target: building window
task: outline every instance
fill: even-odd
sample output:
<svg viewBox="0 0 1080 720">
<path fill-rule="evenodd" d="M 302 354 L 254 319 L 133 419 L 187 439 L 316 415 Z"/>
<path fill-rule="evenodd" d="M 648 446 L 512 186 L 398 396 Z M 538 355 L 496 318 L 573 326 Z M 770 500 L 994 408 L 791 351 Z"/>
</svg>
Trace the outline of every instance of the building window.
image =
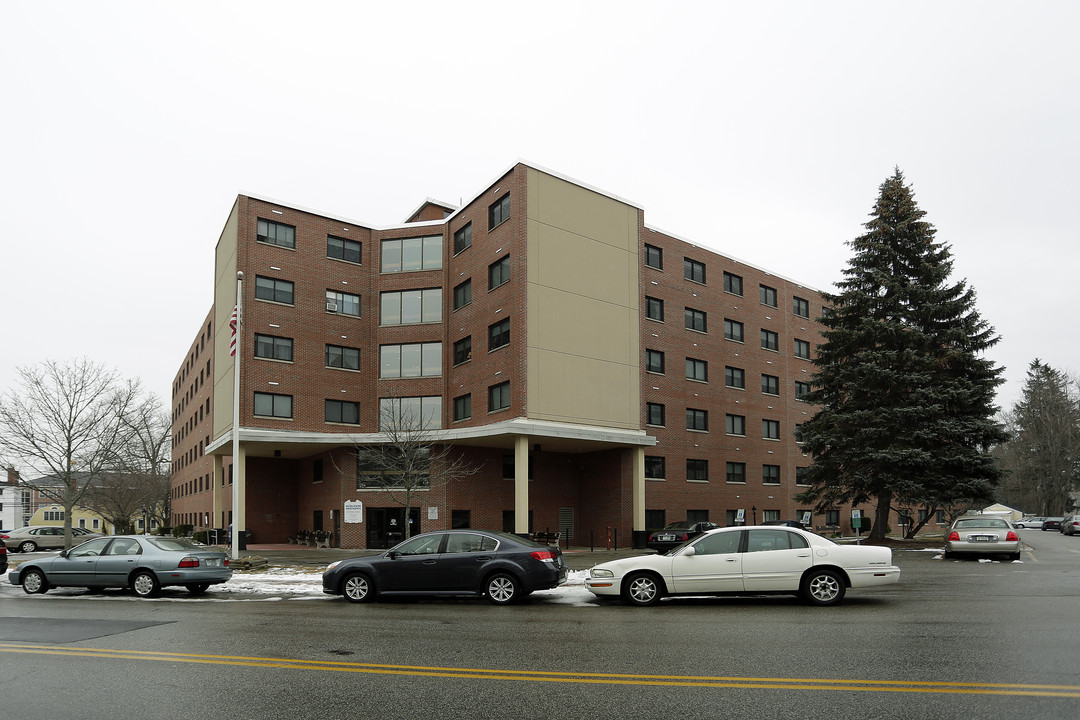
<svg viewBox="0 0 1080 720">
<path fill-rule="evenodd" d="M 797 381 L 795 383 L 795 395 L 796 399 L 802 399 L 811 392 L 811 388 L 810 383 Z"/>
<path fill-rule="evenodd" d="M 360 317 L 361 311 L 360 296 L 355 294 L 326 290 L 326 310 L 330 313 L 336 313 L 356 317 Z"/>
<path fill-rule="evenodd" d="M 471 510 L 451 510 L 451 525 L 452 529 L 467 529 L 471 528 Z"/>
<path fill-rule="evenodd" d="M 442 292 L 439 288 L 428 289 L 381 293 L 380 298 L 381 313 L 380 318 L 381 325 L 388 326 L 442 322 Z"/>
<path fill-rule="evenodd" d="M 442 268 L 442 235 L 433 236 L 391 239 L 381 240 L 381 263 L 380 268 L 382 273 L 391 273 L 438 269 Z"/>
<path fill-rule="evenodd" d="M 774 351 L 778 351 L 778 334 L 775 332 L 762 329 L 760 332 L 762 349 Z"/>
<path fill-rule="evenodd" d="M 665 462 L 665 458 L 660 456 L 645 456 L 644 461 L 645 479 L 655 479 L 662 480 L 666 478 Z"/>
<path fill-rule="evenodd" d="M 729 366 L 725 366 L 725 385 L 728 387 L 745 389 L 745 373 L 744 369 Z"/>
<path fill-rule="evenodd" d="M 794 315 L 805 318 L 809 318 L 810 314 L 809 307 L 809 302 L 805 299 L 801 298 L 797 296 L 793 296 L 793 311 Z"/>
<path fill-rule="evenodd" d="M 361 264 L 362 242 L 327 235 L 327 257 L 357 264 Z"/>
<path fill-rule="evenodd" d="M 808 467 L 796 467 L 795 476 L 795 481 L 796 485 L 805 486 L 809 485 L 809 482 L 807 478 Z"/>
<path fill-rule="evenodd" d="M 507 381 L 489 387 L 488 392 L 488 398 L 489 402 L 488 411 L 492 412 L 509 408 L 510 406 L 510 383 Z"/>
<path fill-rule="evenodd" d="M 777 293 L 776 289 L 765 285 L 760 285 L 759 287 L 760 303 L 774 308 L 778 306 Z"/>
<path fill-rule="evenodd" d="M 293 358 L 293 339 L 260 334 L 255 334 L 255 348 L 254 353 L 255 357 L 292 362 Z"/>
<path fill-rule="evenodd" d="M 743 323 L 725 318 L 724 323 L 724 335 L 725 339 L 743 343 Z"/>
<path fill-rule="evenodd" d="M 695 381 L 707 382 L 707 361 L 690 358 L 686 358 L 686 379 Z"/>
<path fill-rule="evenodd" d="M 660 248 L 646 243 L 644 247 L 645 255 L 644 261 L 646 266 L 656 269 L 661 270 L 663 269 L 663 250 Z"/>
<path fill-rule="evenodd" d="M 692 482 L 708 482 L 708 461 L 700 459 L 686 459 L 686 473 L 687 481 Z"/>
<path fill-rule="evenodd" d="M 380 378 L 435 377 L 440 376 L 442 368 L 441 353 L 441 342 L 394 345 L 385 345 L 380 347 Z"/>
<path fill-rule="evenodd" d="M 454 421 L 458 421 L 471 418 L 471 393 L 455 398 L 453 402 L 453 417 Z"/>
<path fill-rule="evenodd" d="M 654 373 L 663 374 L 665 370 L 664 352 L 651 350 L 646 349 L 646 371 Z"/>
<path fill-rule="evenodd" d="M 472 300 L 471 283 L 471 278 L 461 283 L 454 288 L 453 297 L 453 308 L 455 311 L 467 305 L 471 304 Z"/>
<path fill-rule="evenodd" d="M 472 231 L 471 222 L 455 232 L 453 238 L 453 251 L 455 255 L 461 252 L 472 245 Z"/>
<path fill-rule="evenodd" d="M 780 484 L 780 466 L 776 465 L 763 465 L 762 472 L 762 480 L 763 484 Z"/>
<path fill-rule="evenodd" d="M 266 417 L 287 418 L 293 418 L 292 410 L 293 400 L 291 395 L 272 394 L 270 393 L 254 392 L 254 415 Z"/>
<path fill-rule="evenodd" d="M 257 241 L 262 243 L 280 246 L 286 248 L 295 249 L 295 227 L 277 222 L 262 219 L 258 219 L 257 224 Z"/>
<path fill-rule="evenodd" d="M 838 509 L 829 509 L 825 511 L 825 521 L 827 526 L 839 526 L 840 512 Z"/>
<path fill-rule="evenodd" d="M 700 409 L 687 408 L 686 413 L 686 427 L 688 430 L 703 431 L 708 431 L 708 411 Z"/>
<path fill-rule="evenodd" d="M 796 339 L 794 341 L 794 353 L 796 358 L 805 359 L 810 360 L 810 343 L 804 340 Z"/>
<path fill-rule="evenodd" d="M 646 422 L 648 425 L 661 426 L 665 426 L 665 405 L 651 402 L 647 404 L 647 415 Z"/>
<path fill-rule="evenodd" d="M 732 435 L 745 436 L 745 416 L 729 414 L 726 417 L 726 433 Z"/>
<path fill-rule="evenodd" d="M 280 303 L 290 305 L 294 305 L 294 282 L 261 276 L 256 276 L 256 290 L 255 295 L 257 299 Z"/>
<path fill-rule="evenodd" d="M 509 345 L 510 341 L 510 318 L 505 318 L 499 322 L 489 326 L 489 351 L 491 351 Z"/>
<path fill-rule="evenodd" d="M 737 462 L 726 462 L 726 482 L 731 483 L 745 483 L 745 463 Z"/>
<path fill-rule="evenodd" d="M 454 343 L 453 352 L 453 364 L 456 366 L 471 360 L 471 335 Z"/>
<path fill-rule="evenodd" d="M 772 395 L 779 395 L 779 380 L 778 376 L 762 374 L 761 385 L 761 389 L 762 393 Z"/>
<path fill-rule="evenodd" d="M 358 402 L 352 402 L 333 400 L 325 400 L 324 412 L 326 422 L 333 423 L 359 424 L 359 410 L 360 406 Z"/>
<path fill-rule="evenodd" d="M 664 319 L 664 300 L 646 296 L 645 300 L 646 318 L 662 322 Z"/>
<path fill-rule="evenodd" d="M 380 398 L 379 430 L 403 429 L 436 429 L 441 427 L 442 409 L 442 396 L 427 396 L 425 397 L 386 398 Z"/>
<path fill-rule="evenodd" d="M 742 296 L 743 294 L 743 279 L 741 276 L 728 272 L 724 272 L 724 291 L 735 295 Z"/>
<path fill-rule="evenodd" d="M 802 444 L 805 440 L 802 428 L 803 427 L 802 423 L 796 423 L 794 426 L 794 439 L 797 444 Z"/>
<path fill-rule="evenodd" d="M 510 257 L 507 255 L 489 266 L 488 274 L 489 276 L 489 290 L 492 290 L 508 282 L 510 278 Z"/>
<path fill-rule="evenodd" d="M 764 509 L 762 519 L 764 523 L 780 521 L 780 511 L 777 509 Z M 792 535 L 792 541 L 795 542 L 795 537 Z"/>
<path fill-rule="evenodd" d="M 359 370 L 360 354 L 359 349 L 332 345 L 326 345 L 325 358 L 325 363 L 326 367 L 354 370 Z"/>
<path fill-rule="evenodd" d="M 707 316 L 705 312 L 687 307 L 684 312 L 684 328 L 704 333 L 707 332 Z"/>
<path fill-rule="evenodd" d="M 684 278 L 698 283 L 705 284 L 706 280 L 706 269 L 704 263 L 699 262 L 688 258 L 684 258 Z"/>
<path fill-rule="evenodd" d="M 489 206 L 489 230 L 493 229 L 509 219 L 510 215 L 510 192 Z"/>
<path fill-rule="evenodd" d="M 763 439 L 779 440 L 780 436 L 780 423 L 778 420 L 764 419 L 762 421 L 762 435 Z"/>
</svg>

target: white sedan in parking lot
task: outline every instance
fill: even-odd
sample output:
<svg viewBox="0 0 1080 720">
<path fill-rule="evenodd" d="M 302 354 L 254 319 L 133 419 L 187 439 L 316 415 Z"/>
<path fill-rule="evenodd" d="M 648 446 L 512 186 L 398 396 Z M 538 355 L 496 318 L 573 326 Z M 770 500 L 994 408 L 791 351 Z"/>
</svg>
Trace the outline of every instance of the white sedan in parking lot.
<svg viewBox="0 0 1080 720">
<path fill-rule="evenodd" d="M 616 596 L 633 605 L 654 605 L 664 596 L 766 594 L 796 594 L 812 605 L 832 605 L 842 601 L 847 588 L 861 588 L 898 583 L 900 569 L 892 564 L 892 552 L 888 547 L 840 545 L 811 532 L 789 527 L 752 526 L 723 528 L 710 531 L 662 555 L 646 555 L 599 564 L 589 571 L 585 587 L 597 596 Z"/>
</svg>

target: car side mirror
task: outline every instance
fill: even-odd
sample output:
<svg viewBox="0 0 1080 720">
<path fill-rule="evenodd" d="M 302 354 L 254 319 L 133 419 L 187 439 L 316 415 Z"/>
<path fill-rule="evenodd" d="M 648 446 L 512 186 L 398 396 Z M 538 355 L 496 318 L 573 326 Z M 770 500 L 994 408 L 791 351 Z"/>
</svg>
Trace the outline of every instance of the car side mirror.
<svg viewBox="0 0 1080 720">
<path fill-rule="evenodd" d="M 58 553 L 59 557 L 66 558 L 68 557 L 69 550 L 62 550 Z"/>
<path fill-rule="evenodd" d="M 689 546 L 683 551 L 683 555 L 688 557 L 696 555 L 696 551 L 694 546 Z"/>
<path fill-rule="evenodd" d="M 398 556 L 398 552 L 393 550 L 392 550 L 387 553 L 387 557 L 390 559 L 396 559 Z"/>
</svg>

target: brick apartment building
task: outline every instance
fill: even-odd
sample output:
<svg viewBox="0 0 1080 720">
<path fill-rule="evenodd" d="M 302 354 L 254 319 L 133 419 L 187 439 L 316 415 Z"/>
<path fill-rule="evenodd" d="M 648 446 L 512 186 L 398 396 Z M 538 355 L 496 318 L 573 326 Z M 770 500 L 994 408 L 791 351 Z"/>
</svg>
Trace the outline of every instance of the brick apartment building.
<svg viewBox="0 0 1080 720">
<path fill-rule="evenodd" d="M 643 544 L 645 532 L 676 520 L 705 519 L 732 525 L 742 510 L 746 521 L 795 518 L 807 510 L 794 502 L 802 469 L 811 463 L 797 442 L 798 427 L 814 410 L 798 397 L 808 389 L 821 305 L 819 292 L 646 226 L 641 207 L 529 164 L 517 163 L 460 209 L 428 200 L 404 224 L 378 228 L 249 196 L 238 196 L 217 245 L 214 302 L 173 382 L 173 524 L 222 527 L 233 521 L 233 482 L 240 502 L 235 525 L 253 532 L 254 542 L 281 542 L 299 529 L 331 531 L 338 547 L 387 547 L 409 522 L 412 533 L 455 526 L 527 531 L 560 530 L 568 544 L 604 544 L 616 532 L 619 544 Z M 420 414 L 477 473 L 415 492 L 409 519 L 396 494 L 366 483 L 352 447 L 381 441 L 380 418 L 388 411 Z M 239 362 L 241 376 L 238 471 L 232 473 L 233 360 L 229 351 L 238 270 L 244 277 Z M 815 525 L 839 524 L 838 512 L 812 518 Z M 344 504 L 360 501 L 363 512 L 344 517 Z"/>
</svg>

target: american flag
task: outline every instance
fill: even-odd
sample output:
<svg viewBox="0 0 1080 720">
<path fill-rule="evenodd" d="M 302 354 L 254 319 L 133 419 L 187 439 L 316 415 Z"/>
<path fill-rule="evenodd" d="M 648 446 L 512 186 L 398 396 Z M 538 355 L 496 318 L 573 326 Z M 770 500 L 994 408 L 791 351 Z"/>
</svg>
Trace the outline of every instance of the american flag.
<svg viewBox="0 0 1080 720">
<path fill-rule="evenodd" d="M 235 356 L 236 346 L 236 337 L 238 321 L 238 308 L 234 306 L 229 323 L 231 329 L 230 352 L 229 351 L 230 356 Z"/>
</svg>

